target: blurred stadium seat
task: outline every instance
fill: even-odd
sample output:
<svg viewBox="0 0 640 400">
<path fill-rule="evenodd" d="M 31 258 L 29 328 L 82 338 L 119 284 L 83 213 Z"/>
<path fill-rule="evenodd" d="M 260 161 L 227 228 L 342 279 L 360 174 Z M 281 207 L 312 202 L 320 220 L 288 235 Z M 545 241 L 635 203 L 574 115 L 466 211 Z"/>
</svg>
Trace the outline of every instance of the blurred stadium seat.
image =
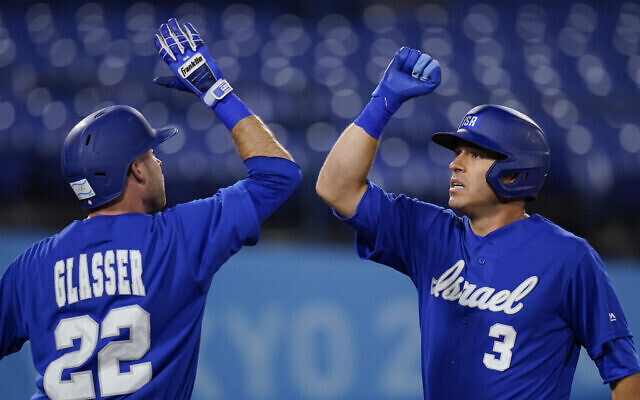
<svg viewBox="0 0 640 400">
<path fill-rule="evenodd" d="M 153 86 L 152 77 L 171 73 L 155 52 L 152 37 L 158 25 L 172 15 L 196 25 L 229 81 L 250 107 L 269 123 L 277 137 L 289 147 L 305 172 L 304 185 L 273 225 L 329 238 L 334 224 L 325 222 L 329 213 L 313 192 L 314 178 L 325 156 L 341 130 L 357 116 L 393 53 L 402 45 L 417 47 L 435 56 L 443 66 L 443 83 L 434 95 L 405 104 L 387 128 L 371 178 L 389 190 L 403 192 L 442 204 L 445 200 L 450 154 L 429 143 L 430 132 L 455 129 L 464 113 L 475 104 L 491 102 L 511 106 L 531 115 L 545 130 L 551 142 L 553 163 L 545 190 L 532 208 L 591 240 L 599 250 L 611 254 L 640 256 L 640 223 L 636 208 L 640 191 L 640 119 L 636 103 L 640 96 L 640 5 L 633 2 L 498 2 L 309 2 L 285 2 L 278 4 L 217 2 L 213 5 L 160 3 L 9 3 L 0 7 L 0 206 L 0 223 L 7 225 L 28 222 L 61 225 L 80 211 L 59 172 L 59 152 L 66 133 L 81 117 L 108 104 L 123 103 L 139 108 L 155 126 L 169 124 L 178 126 L 183 134 L 161 146 L 170 204 L 209 194 L 215 187 L 233 182 L 245 172 L 220 121 L 193 96 Z"/>
</svg>

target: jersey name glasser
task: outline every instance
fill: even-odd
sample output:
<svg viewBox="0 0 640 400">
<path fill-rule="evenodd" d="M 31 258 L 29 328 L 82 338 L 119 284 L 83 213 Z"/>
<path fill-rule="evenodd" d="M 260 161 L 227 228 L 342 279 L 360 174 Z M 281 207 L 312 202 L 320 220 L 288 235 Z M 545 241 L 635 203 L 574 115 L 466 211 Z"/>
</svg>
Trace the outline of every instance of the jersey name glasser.
<svg viewBox="0 0 640 400">
<path fill-rule="evenodd" d="M 125 250 L 119 249 L 93 253 L 90 258 L 91 268 L 91 278 L 89 274 L 89 258 L 87 254 L 80 254 L 77 258 L 77 269 L 75 268 L 76 258 L 71 257 L 57 261 L 54 266 L 54 290 L 58 308 L 94 297 L 99 298 L 105 294 L 110 296 L 117 295 L 123 295 L 146 296 L 146 290 L 142 278 L 143 267 L 141 251 L 136 249 Z"/>
</svg>

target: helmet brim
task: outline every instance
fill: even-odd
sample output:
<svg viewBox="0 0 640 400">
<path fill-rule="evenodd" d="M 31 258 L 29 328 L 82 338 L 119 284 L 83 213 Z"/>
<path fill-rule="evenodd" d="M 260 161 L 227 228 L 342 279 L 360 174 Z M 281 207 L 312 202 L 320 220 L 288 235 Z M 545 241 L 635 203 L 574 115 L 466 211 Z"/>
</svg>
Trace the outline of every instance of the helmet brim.
<svg viewBox="0 0 640 400">
<path fill-rule="evenodd" d="M 456 132 L 442 132 L 434 133 L 431 138 L 435 143 L 451 150 L 455 151 L 457 146 L 461 143 L 467 143 L 490 151 L 496 153 L 497 159 L 505 158 L 509 156 L 504 151 L 500 151 L 500 147 L 484 136 L 466 129 L 461 129 Z"/>
<path fill-rule="evenodd" d="M 460 138 L 453 132 L 438 132 L 433 134 L 431 138 L 433 142 L 439 145 L 451 150 L 455 150 L 455 148 L 458 144 Z"/>
<path fill-rule="evenodd" d="M 162 128 L 153 130 L 155 134 L 155 138 L 151 142 L 149 147 L 154 148 L 178 133 L 178 129 L 174 127 L 166 127 Z"/>
</svg>

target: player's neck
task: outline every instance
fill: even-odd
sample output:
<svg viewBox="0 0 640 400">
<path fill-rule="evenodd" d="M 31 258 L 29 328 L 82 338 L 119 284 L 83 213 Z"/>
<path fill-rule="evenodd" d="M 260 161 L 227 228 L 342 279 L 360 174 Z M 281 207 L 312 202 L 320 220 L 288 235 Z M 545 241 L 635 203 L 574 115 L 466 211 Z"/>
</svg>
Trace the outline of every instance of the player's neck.
<svg viewBox="0 0 640 400">
<path fill-rule="evenodd" d="M 133 198 L 125 193 L 125 195 L 112 204 L 108 205 L 108 206 L 92 212 L 89 214 L 88 218 L 101 215 L 116 215 L 132 213 L 147 213 L 144 205 L 140 198 Z"/>
<path fill-rule="evenodd" d="M 529 216 L 524 209 L 524 201 L 520 202 L 513 202 L 502 204 L 490 210 L 483 210 L 486 212 L 478 213 L 475 215 L 468 215 L 470 228 L 472 229 L 473 233 L 479 236 L 484 236 L 513 222 L 529 217 Z"/>
</svg>

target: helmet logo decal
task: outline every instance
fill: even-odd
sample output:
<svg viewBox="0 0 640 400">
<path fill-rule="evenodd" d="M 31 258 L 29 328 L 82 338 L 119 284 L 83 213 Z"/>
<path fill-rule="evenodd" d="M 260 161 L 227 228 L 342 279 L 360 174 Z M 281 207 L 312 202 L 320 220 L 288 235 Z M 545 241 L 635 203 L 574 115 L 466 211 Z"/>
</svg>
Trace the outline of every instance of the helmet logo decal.
<svg viewBox="0 0 640 400">
<path fill-rule="evenodd" d="M 69 183 L 79 200 L 85 200 L 95 196 L 95 193 L 87 180 L 88 179 L 82 179 L 77 181 Z"/>
<path fill-rule="evenodd" d="M 475 128 L 480 119 L 481 119 L 482 115 L 471 114 L 467 114 L 463 119 L 458 129 L 465 128 Z"/>
</svg>

